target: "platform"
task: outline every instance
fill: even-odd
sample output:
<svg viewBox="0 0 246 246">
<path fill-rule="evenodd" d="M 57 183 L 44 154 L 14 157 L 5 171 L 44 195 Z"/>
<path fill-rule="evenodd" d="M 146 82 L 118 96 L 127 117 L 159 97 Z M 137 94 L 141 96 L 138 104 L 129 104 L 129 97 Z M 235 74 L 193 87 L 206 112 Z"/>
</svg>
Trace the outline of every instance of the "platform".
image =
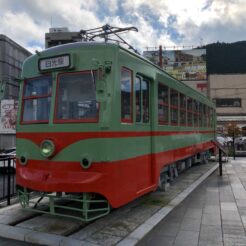
<svg viewBox="0 0 246 246">
<path fill-rule="evenodd" d="M 169 214 L 149 233 L 137 244 L 138 246 L 157 245 L 170 246 L 168 245 L 179 246 L 245 246 L 246 244 L 246 183 L 246 158 L 239 158 L 232 160 L 223 166 L 223 177 L 218 176 L 218 170 L 214 173 L 205 181 L 186 199 Z"/>
<path fill-rule="evenodd" d="M 71 219 L 46 215 L 42 215 L 31 212 L 25 212 L 17 204 L 6 208 L 0 209 L 0 237 L 12 239 L 35 244 L 48 245 L 83 245 L 87 246 L 106 245 L 135 245 L 138 243 L 143 244 L 149 240 L 148 232 L 155 231 L 169 213 L 173 213 L 181 202 L 185 200 L 190 193 L 200 184 L 217 169 L 218 164 L 214 162 L 206 164 L 195 166 L 185 171 L 173 182 L 168 191 L 165 192 L 157 191 L 144 196 L 120 208 L 113 211 L 107 216 L 91 223 L 87 223 Z"/>
</svg>

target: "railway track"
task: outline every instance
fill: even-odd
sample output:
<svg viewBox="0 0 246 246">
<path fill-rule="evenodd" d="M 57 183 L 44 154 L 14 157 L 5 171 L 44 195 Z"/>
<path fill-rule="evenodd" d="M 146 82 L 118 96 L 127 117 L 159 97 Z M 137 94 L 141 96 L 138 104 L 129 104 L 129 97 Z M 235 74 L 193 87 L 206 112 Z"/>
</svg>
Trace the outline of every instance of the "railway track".
<svg viewBox="0 0 246 246">
<path fill-rule="evenodd" d="M 83 222 L 78 220 L 39 214 L 27 211 L 23 211 L 18 204 L 8 207 L 0 209 L 0 236 L 28 242 L 46 245 L 106 245 L 114 245 L 119 244 L 124 245 L 130 237 L 134 239 L 134 232 L 138 231 L 147 224 L 150 229 L 150 220 L 154 214 L 160 212 L 168 206 L 170 210 L 170 204 L 175 208 L 177 202 L 185 198 L 195 187 L 195 183 L 199 184 L 208 175 L 216 169 L 217 163 L 211 162 L 207 164 L 195 166 L 186 170 L 173 181 L 167 192 L 157 191 L 139 198 L 132 202 L 118 209 L 113 210 L 109 215 L 93 222 Z M 157 222 L 162 217 L 155 216 Z M 186 192 L 184 196 L 182 192 Z M 135 239 L 137 240 L 137 235 Z"/>
</svg>

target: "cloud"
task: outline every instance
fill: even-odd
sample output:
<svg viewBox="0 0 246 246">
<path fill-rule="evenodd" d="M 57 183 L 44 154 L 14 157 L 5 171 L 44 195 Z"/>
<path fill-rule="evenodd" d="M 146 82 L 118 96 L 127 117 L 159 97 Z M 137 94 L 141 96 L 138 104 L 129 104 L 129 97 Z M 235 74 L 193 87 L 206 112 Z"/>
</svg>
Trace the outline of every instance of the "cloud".
<svg viewBox="0 0 246 246">
<path fill-rule="evenodd" d="M 101 26 L 108 23 L 114 26 L 124 27 L 125 26 L 135 26 L 139 29 L 139 33 L 131 33 L 123 35 L 129 42 L 142 51 L 148 46 L 156 46 L 161 45 L 165 46 L 182 45 L 200 45 L 201 42 L 208 43 L 220 41 L 225 42 L 231 42 L 245 39 L 245 35 L 246 29 L 245 24 L 246 0 L 185 0 L 120 0 L 72 0 L 68 1 L 64 0 L 24 0 L 20 1 L 14 0 L 0 0 L 1 7 L 0 12 L 0 33 L 7 35 L 15 41 L 31 51 L 44 48 L 44 34 L 48 31 L 51 26 L 56 27 L 67 27 L 72 31 L 77 31 Z"/>
</svg>

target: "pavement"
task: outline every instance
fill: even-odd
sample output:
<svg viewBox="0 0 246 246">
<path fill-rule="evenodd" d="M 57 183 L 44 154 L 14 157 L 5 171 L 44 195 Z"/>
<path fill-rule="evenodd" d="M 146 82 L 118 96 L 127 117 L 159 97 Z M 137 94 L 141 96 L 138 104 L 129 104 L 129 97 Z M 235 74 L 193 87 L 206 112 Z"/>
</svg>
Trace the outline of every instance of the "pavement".
<svg viewBox="0 0 246 246">
<path fill-rule="evenodd" d="M 210 176 L 199 186 L 183 201 L 172 211 L 152 230 L 136 245 L 141 246 L 154 245 L 163 246 L 242 246 L 246 245 L 246 162 L 246 158 L 237 158 L 223 165 L 223 176 L 219 177 L 218 170 Z"/>
<path fill-rule="evenodd" d="M 46 245 L 108 245 L 128 246 L 133 245 L 143 246 L 147 245 L 180 246 L 242 246 L 246 245 L 246 158 L 237 158 L 223 164 L 223 176 L 219 177 L 218 165 L 210 164 L 197 166 L 187 170 L 172 184 L 167 192 L 154 192 L 142 197 L 127 205 L 114 211 L 107 216 L 88 225 L 83 225 L 80 230 L 79 225 L 74 222 L 70 221 L 68 225 L 70 231 L 68 234 L 68 229 L 61 228 L 53 234 L 50 228 L 55 229 L 53 225 L 49 227 L 46 224 L 57 223 L 56 219 L 60 225 L 63 220 L 45 215 L 34 217 L 32 214 L 24 215 L 31 218 L 29 219 L 14 223 L 13 220 L 20 216 L 17 205 L 11 208 L 11 215 L 14 211 L 14 216 L 9 217 L 10 211 L 6 210 L 0 211 L 0 245 L 31 245 L 30 243 L 36 243 Z M 28 242 L 29 243 L 15 244 L 17 241 L 6 241 L 2 237 L 6 237 Z M 48 228 L 46 232 L 43 228 Z"/>
<path fill-rule="evenodd" d="M 34 244 L 28 243 L 15 240 L 9 239 L 4 238 L 0 237 L 0 245 L 3 246 L 31 246 L 36 244 Z"/>
</svg>

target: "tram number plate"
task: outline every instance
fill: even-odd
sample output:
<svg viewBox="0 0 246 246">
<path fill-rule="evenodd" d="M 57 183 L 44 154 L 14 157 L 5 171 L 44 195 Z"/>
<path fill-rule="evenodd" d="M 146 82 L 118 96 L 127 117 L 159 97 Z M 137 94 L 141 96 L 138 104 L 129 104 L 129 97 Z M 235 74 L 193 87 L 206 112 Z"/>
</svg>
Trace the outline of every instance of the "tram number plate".
<svg viewBox="0 0 246 246">
<path fill-rule="evenodd" d="M 53 57 L 41 59 L 39 61 L 39 69 L 40 71 L 44 71 L 52 69 L 64 68 L 68 68 L 70 65 L 70 56 L 68 55 L 64 55 L 60 56 Z"/>
</svg>

